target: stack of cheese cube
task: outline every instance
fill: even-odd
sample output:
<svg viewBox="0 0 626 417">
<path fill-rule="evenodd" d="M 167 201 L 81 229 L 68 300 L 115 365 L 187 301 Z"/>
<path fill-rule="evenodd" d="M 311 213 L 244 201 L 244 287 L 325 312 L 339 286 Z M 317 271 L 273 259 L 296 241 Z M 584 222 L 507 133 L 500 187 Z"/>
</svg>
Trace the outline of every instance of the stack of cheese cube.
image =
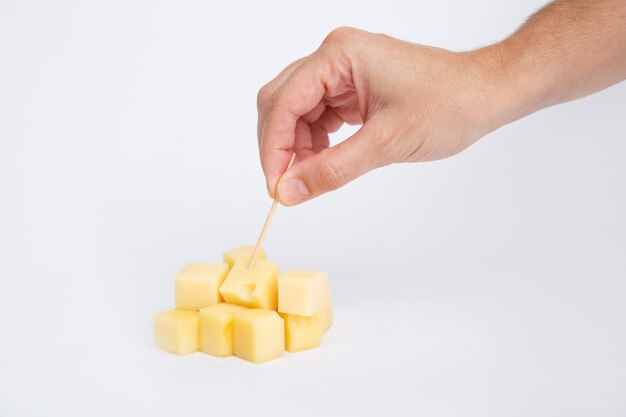
<svg viewBox="0 0 626 417">
<path fill-rule="evenodd" d="M 254 247 L 250 245 L 226 251 L 223 256 L 224 263 L 189 263 L 175 277 L 175 309 L 157 314 L 154 318 L 154 331 L 157 348 L 179 355 L 184 355 L 198 351 L 217 357 L 233 355 L 252 362 L 261 363 L 281 356 L 284 351 L 297 352 L 318 347 L 324 334 L 332 324 L 332 302 L 327 273 L 307 270 L 295 270 L 281 274 L 277 265 L 267 259 L 266 253 L 262 249 L 258 251 L 252 267 L 248 268 Z"/>
</svg>

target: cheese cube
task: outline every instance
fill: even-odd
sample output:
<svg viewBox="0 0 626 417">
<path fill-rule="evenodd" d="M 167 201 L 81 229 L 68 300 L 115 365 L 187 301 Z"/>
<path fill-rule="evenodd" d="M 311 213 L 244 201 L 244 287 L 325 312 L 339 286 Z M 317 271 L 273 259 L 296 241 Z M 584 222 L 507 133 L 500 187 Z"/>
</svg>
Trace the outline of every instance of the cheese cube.
<svg viewBox="0 0 626 417">
<path fill-rule="evenodd" d="M 241 258 L 245 259 L 249 262 L 250 259 L 254 250 L 255 245 L 247 245 L 226 251 L 223 255 L 223 259 L 225 263 L 228 263 L 230 269 L 232 268 L 237 260 Z M 258 260 L 266 260 L 267 258 L 266 252 L 261 248 L 258 249 L 255 259 Z"/>
<path fill-rule="evenodd" d="M 218 304 L 203 308 L 199 310 L 200 333 L 199 350 L 207 354 L 219 357 L 233 355 L 232 317 L 233 313 L 246 309 L 246 307 L 225 303 Z"/>
<path fill-rule="evenodd" d="M 328 286 L 328 274 L 323 272 L 304 270 L 294 270 L 280 275 L 278 282 L 278 312 L 303 316 L 311 316 L 323 309 L 326 305 Z"/>
<path fill-rule="evenodd" d="M 324 332 L 322 318 L 322 310 L 314 315 L 309 317 L 291 314 L 279 313 L 284 320 L 285 324 L 285 347 L 288 352 L 298 352 L 318 347 L 321 343 Z"/>
<path fill-rule="evenodd" d="M 275 311 L 264 309 L 251 309 L 233 313 L 233 338 L 234 352 L 237 357 L 256 363 L 262 363 L 280 356 L 284 353 L 285 344 L 284 321 Z"/>
<path fill-rule="evenodd" d="M 177 309 L 186 310 L 196 310 L 223 301 L 219 289 L 225 278 L 228 272 L 228 266 L 224 263 L 190 263 L 183 268 L 175 277 L 175 305 Z"/>
<path fill-rule="evenodd" d="M 329 286 L 327 289 L 325 300 L 325 307 L 320 311 L 323 330 L 325 333 L 330 328 L 333 322 L 333 315 L 332 294 Z"/>
<path fill-rule="evenodd" d="M 154 327 L 155 343 L 158 348 L 165 351 L 179 355 L 186 355 L 198 351 L 199 343 L 199 327 L 198 312 L 194 311 L 178 310 L 171 310 L 154 315 Z"/>
<path fill-rule="evenodd" d="M 275 263 L 265 260 L 256 260 L 252 268 L 248 268 L 248 260 L 241 258 L 235 264 L 220 288 L 220 292 L 224 299 L 229 303 L 241 305 L 250 308 L 262 308 L 274 310 L 277 308 L 277 290 L 278 276 L 280 272 L 278 267 Z"/>
</svg>

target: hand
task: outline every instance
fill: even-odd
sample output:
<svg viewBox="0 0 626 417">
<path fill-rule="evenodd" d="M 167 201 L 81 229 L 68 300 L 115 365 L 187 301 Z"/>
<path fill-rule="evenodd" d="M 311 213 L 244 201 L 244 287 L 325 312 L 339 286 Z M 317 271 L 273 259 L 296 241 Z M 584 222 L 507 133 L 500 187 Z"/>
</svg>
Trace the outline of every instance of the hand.
<svg viewBox="0 0 626 417">
<path fill-rule="evenodd" d="M 444 158 L 460 152 L 484 135 L 502 124 L 503 117 L 498 101 L 498 57 L 488 49 L 465 53 L 454 53 L 441 49 L 412 44 L 381 35 L 348 28 L 339 28 L 328 35 L 316 52 L 293 63 L 258 92 L 258 133 L 261 161 L 270 195 L 277 198 L 285 205 L 297 204 L 342 186 L 369 171 L 392 163 L 427 161 Z M 329 148 L 329 134 L 338 130 L 344 124 L 363 124 L 358 132 L 340 144 Z M 295 164 L 282 176 L 294 151 L 297 155 Z"/>
</svg>

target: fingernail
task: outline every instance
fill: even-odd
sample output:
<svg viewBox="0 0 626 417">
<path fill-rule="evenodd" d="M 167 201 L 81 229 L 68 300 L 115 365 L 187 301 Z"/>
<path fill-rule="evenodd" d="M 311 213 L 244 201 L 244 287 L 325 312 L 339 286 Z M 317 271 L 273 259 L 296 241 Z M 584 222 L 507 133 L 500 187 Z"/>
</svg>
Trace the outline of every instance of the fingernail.
<svg viewBox="0 0 626 417">
<path fill-rule="evenodd" d="M 273 195 L 274 193 L 275 188 L 272 187 L 269 182 L 266 182 L 267 191 L 269 196 L 273 199 L 275 196 Z"/>
<path fill-rule="evenodd" d="M 278 196 L 281 202 L 288 205 L 293 204 L 299 203 L 305 199 L 309 196 L 309 192 L 306 186 L 303 181 L 297 178 L 294 178 L 286 180 L 281 180 L 278 185 Z"/>
</svg>

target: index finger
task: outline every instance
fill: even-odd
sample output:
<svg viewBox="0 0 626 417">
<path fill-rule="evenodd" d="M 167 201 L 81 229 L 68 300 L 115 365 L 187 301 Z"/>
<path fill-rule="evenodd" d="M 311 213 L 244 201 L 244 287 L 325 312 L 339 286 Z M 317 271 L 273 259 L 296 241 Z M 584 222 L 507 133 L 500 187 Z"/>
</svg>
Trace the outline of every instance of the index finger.
<svg viewBox="0 0 626 417">
<path fill-rule="evenodd" d="M 263 126 L 260 150 L 261 163 L 267 182 L 269 194 L 274 197 L 276 184 L 279 178 L 286 170 L 293 153 L 295 138 L 296 126 L 298 119 L 313 110 L 321 102 L 327 91 L 326 75 L 319 60 L 315 59 L 306 62 L 296 69 L 274 93 L 270 99 Z"/>
<path fill-rule="evenodd" d="M 284 69 L 273 79 L 261 88 L 258 93 L 257 100 L 258 119 L 257 122 L 257 139 L 260 147 L 261 138 L 263 126 L 265 119 L 267 103 L 269 99 L 278 88 L 293 72 L 307 57 L 305 57 L 291 63 Z"/>
</svg>

